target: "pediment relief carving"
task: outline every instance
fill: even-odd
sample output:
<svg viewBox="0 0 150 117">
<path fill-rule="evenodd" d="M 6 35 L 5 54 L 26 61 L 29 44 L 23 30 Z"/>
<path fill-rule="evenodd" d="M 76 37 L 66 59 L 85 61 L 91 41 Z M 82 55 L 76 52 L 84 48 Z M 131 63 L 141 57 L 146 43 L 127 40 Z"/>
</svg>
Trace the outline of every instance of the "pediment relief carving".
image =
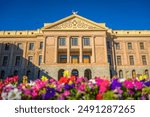
<svg viewBox="0 0 150 117">
<path fill-rule="evenodd" d="M 69 19 L 68 19 L 58 22 L 55 23 L 50 25 L 47 27 L 45 27 L 45 29 L 52 30 L 83 30 L 81 29 L 86 30 L 105 30 L 105 29 L 104 27 L 100 27 L 97 23 L 84 19 L 76 17 L 74 17 Z"/>
</svg>

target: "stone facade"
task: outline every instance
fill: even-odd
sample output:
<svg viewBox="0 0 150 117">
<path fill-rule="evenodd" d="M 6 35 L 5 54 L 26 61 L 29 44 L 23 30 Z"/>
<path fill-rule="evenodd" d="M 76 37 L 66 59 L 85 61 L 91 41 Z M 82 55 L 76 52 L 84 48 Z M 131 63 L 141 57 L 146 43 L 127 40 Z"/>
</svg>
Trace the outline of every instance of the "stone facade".
<svg viewBox="0 0 150 117">
<path fill-rule="evenodd" d="M 0 77 L 3 78 L 10 75 L 17 74 L 22 78 L 23 75 L 27 75 L 31 79 L 35 79 L 43 75 L 44 75 L 58 79 L 62 75 L 61 70 L 67 70 L 71 72 L 69 73 L 75 74 L 80 77 L 83 76 L 90 78 L 93 78 L 97 76 L 104 76 L 110 79 L 113 75 L 117 75 L 121 77 L 132 77 L 134 72 L 137 76 L 137 74 L 150 73 L 150 30 L 113 30 L 105 26 L 105 23 L 97 23 L 75 14 L 70 15 L 70 16 L 60 20 L 53 23 L 47 23 L 41 28 L 37 30 L 31 31 L 0 31 Z"/>
</svg>

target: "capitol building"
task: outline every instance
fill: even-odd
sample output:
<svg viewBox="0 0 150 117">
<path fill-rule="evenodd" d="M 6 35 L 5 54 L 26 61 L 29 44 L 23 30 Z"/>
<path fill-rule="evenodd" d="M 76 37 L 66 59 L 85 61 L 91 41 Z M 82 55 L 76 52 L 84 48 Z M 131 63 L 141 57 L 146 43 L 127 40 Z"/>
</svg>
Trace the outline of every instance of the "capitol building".
<svg viewBox="0 0 150 117">
<path fill-rule="evenodd" d="M 36 30 L 32 30 L 22 31 L 19 30 L 15 31 L 0 31 L 0 79 L 3 79 L 11 75 L 19 75 L 21 79 L 21 76 L 27 75 L 31 79 L 35 79 L 40 77 L 43 75 L 57 79 L 59 79 L 63 74 L 64 70 L 67 70 L 73 75 L 81 77 L 86 77 L 89 79 L 93 78 L 97 76 L 104 76 L 109 79 L 116 75 L 120 78 L 132 77 L 136 77 L 141 74 L 147 74 L 149 77 L 150 71 L 150 30 L 114 30 L 108 27 L 106 27 L 105 23 L 99 23 L 92 21 L 77 14 L 73 12 L 73 14 L 67 17 L 52 23 L 45 23 L 44 26 Z"/>
</svg>

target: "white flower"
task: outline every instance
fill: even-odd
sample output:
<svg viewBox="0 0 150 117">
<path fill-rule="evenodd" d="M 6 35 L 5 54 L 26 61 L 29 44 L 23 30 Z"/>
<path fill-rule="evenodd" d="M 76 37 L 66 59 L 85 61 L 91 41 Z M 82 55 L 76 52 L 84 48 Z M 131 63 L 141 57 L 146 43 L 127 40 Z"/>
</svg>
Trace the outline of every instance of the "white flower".
<svg viewBox="0 0 150 117">
<path fill-rule="evenodd" d="M 95 79 L 90 79 L 89 82 L 93 83 L 91 84 L 96 84 L 96 83 Z"/>
<path fill-rule="evenodd" d="M 34 86 L 36 83 L 33 81 L 31 79 L 29 85 L 32 86 Z"/>
<path fill-rule="evenodd" d="M 124 78 L 119 79 L 120 82 L 123 82 L 127 79 Z"/>
<path fill-rule="evenodd" d="M 7 95 L 8 100 L 20 100 L 21 98 L 21 94 L 23 93 L 19 90 L 17 89 L 19 88 L 14 88 L 14 89 L 8 92 L 8 97 Z"/>
<path fill-rule="evenodd" d="M 7 92 L 5 92 L 3 91 L 1 95 L 1 96 L 3 100 L 7 100 Z"/>
</svg>

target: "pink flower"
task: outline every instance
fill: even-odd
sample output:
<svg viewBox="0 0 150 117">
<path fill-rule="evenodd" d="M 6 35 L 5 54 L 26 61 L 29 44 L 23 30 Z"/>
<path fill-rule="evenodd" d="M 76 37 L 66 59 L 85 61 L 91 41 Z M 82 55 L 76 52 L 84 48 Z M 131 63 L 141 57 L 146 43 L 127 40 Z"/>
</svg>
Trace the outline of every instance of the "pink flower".
<svg viewBox="0 0 150 117">
<path fill-rule="evenodd" d="M 64 91 L 63 95 L 66 96 L 70 95 L 70 92 L 66 90 L 67 91 Z"/>
<path fill-rule="evenodd" d="M 103 93 L 108 89 L 106 87 L 102 86 L 101 85 L 99 92 L 99 93 Z"/>
<path fill-rule="evenodd" d="M 31 92 L 30 89 L 25 89 L 24 92 L 25 95 L 30 95 Z"/>
<path fill-rule="evenodd" d="M 34 90 L 33 90 L 31 94 L 33 96 L 31 97 L 36 97 L 38 94 L 38 92 Z"/>
<path fill-rule="evenodd" d="M 125 80 L 124 85 L 125 87 L 129 89 L 133 89 L 134 87 L 134 83 L 130 80 Z"/>
<path fill-rule="evenodd" d="M 142 89 L 143 85 L 140 81 L 135 81 L 135 86 L 137 89 L 138 90 Z"/>
</svg>

